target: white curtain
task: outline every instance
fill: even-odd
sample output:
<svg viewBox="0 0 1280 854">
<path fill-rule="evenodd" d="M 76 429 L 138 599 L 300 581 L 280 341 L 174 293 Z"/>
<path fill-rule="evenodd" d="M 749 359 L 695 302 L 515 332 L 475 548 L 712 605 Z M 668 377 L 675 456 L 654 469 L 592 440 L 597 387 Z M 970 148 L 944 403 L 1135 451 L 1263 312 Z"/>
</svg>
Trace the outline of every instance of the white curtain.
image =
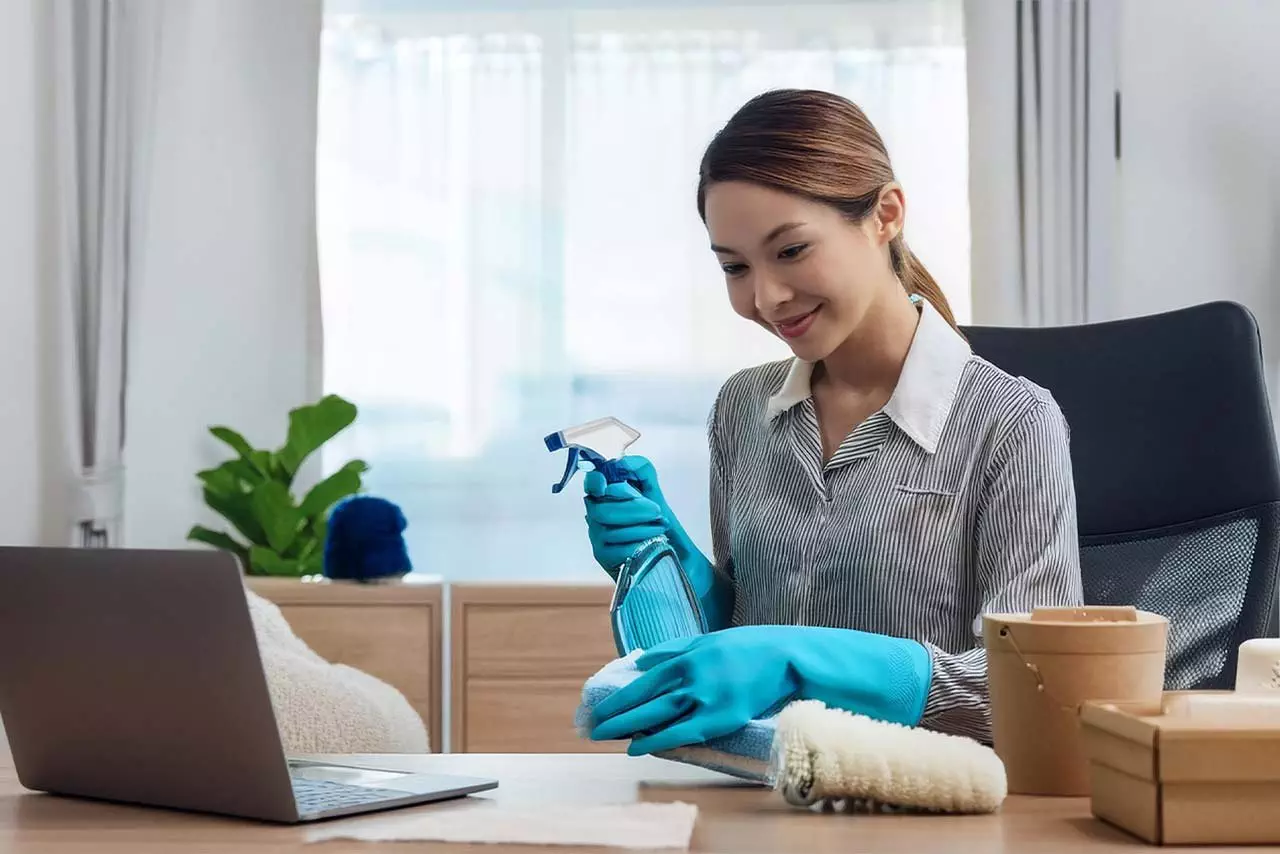
<svg viewBox="0 0 1280 854">
<path fill-rule="evenodd" d="M 794 86 L 832 89 L 860 103 L 885 137 L 912 205 L 908 237 L 965 318 L 969 303 L 965 57 L 961 0 L 863 0 L 795 5 L 706 1 L 679 4 L 554 2 L 524 12 L 506 3 L 423 0 L 390 8 L 377 0 L 328 0 L 321 59 L 318 207 L 324 311 L 326 387 L 360 403 L 361 419 L 328 450 L 334 466 L 355 454 L 371 461 L 370 488 L 403 505 L 414 566 L 453 577 L 595 577 L 577 497 L 549 492 L 565 463 L 542 447 L 542 435 L 602 415 L 616 415 L 643 433 L 633 451 L 655 459 L 667 493 L 695 537 L 706 538 L 706 416 L 715 391 L 729 372 L 787 354 L 775 339 L 733 314 L 694 204 L 698 161 L 713 133 L 746 99 L 768 88 Z"/>
<path fill-rule="evenodd" d="M 148 162 L 154 109 L 155 78 L 163 4 L 148 0 L 54 0 L 52 38 L 54 125 L 54 175 L 60 320 L 65 344 L 63 410 L 68 418 L 69 451 L 79 478 L 71 486 L 71 545 L 105 546 L 118 544 L 122 507 L 126 335 L 129 291 L 136 275 L 137 252 L 145 242 Z"/>
<path fill-rule="evenodd" d="M 1080 323 L 1106 316 L 1105 295 L 1110 283 L 1111 224 L 1110 201 L 1115 170 L 1114 111 L 1114 4 L 1109 0 L 966 0 L 965 17 L 970 93 L 970 191 L 972 211 L 973 316 L 975 322 L 1035 326 Z"/>
</svg>

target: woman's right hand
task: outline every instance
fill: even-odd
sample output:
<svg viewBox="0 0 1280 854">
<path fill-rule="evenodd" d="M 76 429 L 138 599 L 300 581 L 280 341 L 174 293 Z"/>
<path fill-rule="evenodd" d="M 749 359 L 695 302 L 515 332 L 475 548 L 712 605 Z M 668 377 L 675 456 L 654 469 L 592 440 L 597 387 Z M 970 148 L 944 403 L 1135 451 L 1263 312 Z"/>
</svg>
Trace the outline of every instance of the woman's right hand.
<svg viewBox="0 0 1280 854">
<path fill-rule="evenodd" d="M 622 563 L 645 541 L 669 533 L 672 516 L 659 487 L 656 471 L 651 462 L 641 456 L 626 456 L 620 461 L 628 473 L 628 481 L 609 484 L 599 471 L 589 471 L 584 479 L 586 516 L 589 536 L 594 558 L 615 579 Z"/>
</svg>

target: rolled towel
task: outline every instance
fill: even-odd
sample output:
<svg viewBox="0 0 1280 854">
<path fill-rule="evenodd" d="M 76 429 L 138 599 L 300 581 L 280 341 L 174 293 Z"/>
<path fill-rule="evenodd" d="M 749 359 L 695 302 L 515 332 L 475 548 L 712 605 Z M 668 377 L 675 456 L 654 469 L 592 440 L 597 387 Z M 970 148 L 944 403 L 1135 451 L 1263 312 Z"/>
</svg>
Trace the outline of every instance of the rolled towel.
<svg viewBox="0 0 1280 854">
<path fill-rule="evenodd" d="M 657 754 L 663 758 L 707 768 L 775 788 L 788 803 L 797 806 L 857 810 L 899 809 L 947 813 L 985 813 L 997 810 L 1008 792 L 1004 765 L 992 749 L 972 739 L 868 718 L 809 699 L 790 702 L 779 714 L 751 721 L 737 732 Z M 586 680 L 575 718 L 576 729 L 584 738 L 589 736 L 592 711 L 599 702 L 637 677 L 636 653 L 610 662 Z"/>
<path fill-rule="evenodd" d="M 779 714 L 770 774 L 788 803 L 804 806 L 840 806 L 856 809 L 894 808 L 945 813 L 986 813 L 998 810 L 1008 791 L 1004 765 L 992 749 L 972 739 L 874 719 L 827 706 L 815 699 L 791 702 Z"/>
</svg>

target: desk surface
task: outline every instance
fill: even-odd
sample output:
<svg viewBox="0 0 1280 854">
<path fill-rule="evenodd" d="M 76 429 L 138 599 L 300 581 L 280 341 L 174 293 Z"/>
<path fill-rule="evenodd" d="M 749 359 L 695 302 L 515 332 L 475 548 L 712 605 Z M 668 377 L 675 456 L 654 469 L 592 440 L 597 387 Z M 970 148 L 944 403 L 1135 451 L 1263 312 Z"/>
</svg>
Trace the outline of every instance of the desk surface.
<svg viewBox="0 0 1280 854">
<path fill-rule="evenodd" d="M 999 814 L 988 816 L 916 816 L 812 812 L 787 805 L 777 793 L 702 770 L 651 757 L 634 758 L 621 754 L 501 755 L 445 754 L 426 756 L 364 757 L 383 767 L 498 777 L 500 788 L 462 800 L 298 826 L 281 826 L 203 815 L 94 802 L 29 793 L 20 787 L 7 756 L 0 756 L 0 852 L 39 852 L 43 854 L 155 854 L 172 851 L 260 853 L 290 851 L 329 854 L 363 851 L 434 851 L 559 850 L 580 854 L 603 849 L 415 843 L 367 843 L 330 839 L 344 822 L 402 823 L 414 811 L 477 808 L 476 799 L 494 800 L 503 804 L 574 803 L 586 804 L 682 800 L 699 805 L 692 851 L 740 854 L 802 850 L 812 852 L 886 851 L 937 852 L 1105 852 L 1159 850 L 1091 818 L 1086 800 L 1009 798 Z M 1197 853 L 1237 850 L 1198 848 Z"/>
</svg>

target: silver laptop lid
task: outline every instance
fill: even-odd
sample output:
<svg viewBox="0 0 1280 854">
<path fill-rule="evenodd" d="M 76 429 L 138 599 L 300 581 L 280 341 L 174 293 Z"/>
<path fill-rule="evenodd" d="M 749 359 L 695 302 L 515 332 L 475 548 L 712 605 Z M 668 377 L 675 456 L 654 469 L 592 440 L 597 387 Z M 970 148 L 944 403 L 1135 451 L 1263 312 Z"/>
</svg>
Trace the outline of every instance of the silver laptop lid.
<svg viewBox="0 0 1280 854">
<path fill-rule="evenodd" d="M 52 549 L 0 547 L 0 710 L 21 784 L 35 790 L 278 820 L 294 819 L 297 810 L 238 566 L 231 555 L 211 550 Z"/>
</svg>

